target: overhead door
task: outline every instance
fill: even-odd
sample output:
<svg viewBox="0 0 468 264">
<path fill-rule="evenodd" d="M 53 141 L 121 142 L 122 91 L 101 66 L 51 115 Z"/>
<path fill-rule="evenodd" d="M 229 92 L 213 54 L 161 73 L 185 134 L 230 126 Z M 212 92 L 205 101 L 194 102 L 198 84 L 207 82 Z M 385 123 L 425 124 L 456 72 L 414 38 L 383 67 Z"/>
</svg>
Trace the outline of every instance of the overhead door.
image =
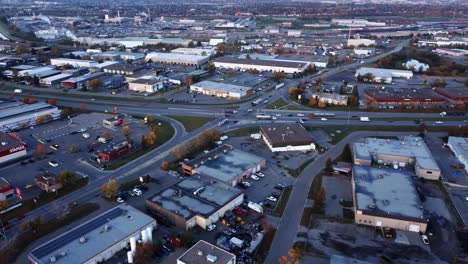
<svg viewBox="0 0 468 264">
<path fill-rule="evenodd" d="M 420 232 L 420 226 L 418 225 L 410 224 L 409 227 L 409 231 L 414 232 Z"/>
</svg>

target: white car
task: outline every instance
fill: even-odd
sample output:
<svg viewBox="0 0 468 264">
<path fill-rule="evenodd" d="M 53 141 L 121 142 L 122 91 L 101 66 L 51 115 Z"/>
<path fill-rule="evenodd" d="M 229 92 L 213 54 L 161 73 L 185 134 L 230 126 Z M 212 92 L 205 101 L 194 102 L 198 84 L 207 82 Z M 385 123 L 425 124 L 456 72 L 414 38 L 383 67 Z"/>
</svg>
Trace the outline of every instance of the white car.
<svg viewBox="0 0 468 264">
<path fill-rule="evenodd" d="M 276 117 L 281 117 L 283 115 L 279 114 L 275 114 Z"/>
<path fill-rule="evenodd" d="M 79 133 L 83 133 L 87 131 L 87 129 L 86 128 L 82 128 L 78 130 Z"/>
<path fill-rule="evenodd" d="M 272 116 L 272 120 L 277 120 L 277 117 L 276 116 Z"/>
<path fill-rule="evenodd" d="M 302 113 L 298 113 L 297 116 L 299 117 L 303 117 L 306 116 Z"/>
<path fill-rule="evenodd" d="M 435 124 L 443 124 L 445 122 L 441 121 L 436 121 Z"/>
<path fill-rule="evenodd" d="M 422 240 L 425 245 L 429 245 L 429 240 L 427 236 L 425 235 L 421 235 Z"/>
<path fill-rule="evenodd" d="M 277 202 L 277 199 L 276 198 L 272 196 L 268 196 L 267 198 L 266 196 L 266 199 L 272 202 Z"/>
<path fill-rule="evenodd" d="M 116 201 L 119 203 L 124 203 L 125 201 L 123 198 L 119 197 L 117 197 Z"/>
<path fill-rule="evenodd" d="M 258 172 L 255 174 L 262 178 L 265 177 L 265 173 L 264 175 L 262 172 Z"/>
<path fill-rule="evenodd" d="M 253 174 L 252 173 L 251 178 L 256 181 L 260 180 L 260 179 L 257 175 Z"/>
<path fill-rule="evenodd" d="M 252 112 L 254 110 L 252 109 L 248 109 L 247 112 Z"/>
<path fill-rule="evenodd" d="M 210 224 L 209 227 L 208 225 L 206 230 L 209 231 L 213 231 L 216 227 L 216 225 L 214 224 Z"/>
<path fill-rule="evenodd" d="M 58 167 L 59 166 L 58 162 L 54 161 L 50 161 L 48 162 L 50 166 L 54 167 Z"/>
<path fill-rule="evenodd" d="M 84 138 L 90 138 L 90 134 L 88 133 L 83 133 L 82 136 Z"/>
<path fill-rule="evenodd" d="M 244 184 L 246 186 L 250 187 L 252 185 L 251 182 L 247 181 L 243 181 L 242 184 Z"/>
<path fill-rule="evenodd" d="M 327 121 L 327 118 L 322 117 L 320 120 L 323 121 Z"/>
<path fill-rule="evenodd" d="M 136 188 L 135 187 L 132 191 L 135 195 L 140 196 L 142 195 L 142 191 Z"/>
</svg>

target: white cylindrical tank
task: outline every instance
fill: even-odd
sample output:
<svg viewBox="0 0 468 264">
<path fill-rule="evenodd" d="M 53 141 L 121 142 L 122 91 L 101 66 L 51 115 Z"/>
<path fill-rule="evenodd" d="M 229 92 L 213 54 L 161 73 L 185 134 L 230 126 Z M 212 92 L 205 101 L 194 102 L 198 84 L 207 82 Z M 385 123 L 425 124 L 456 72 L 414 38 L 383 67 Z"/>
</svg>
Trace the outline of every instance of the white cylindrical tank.
<svg viewBox="0 0 468 264">
<path fill-rule="evenodd" d="M 131 251 L 134 252 L 136 251 L 136 238 L 134 237 L 130 237 L 130 241 Z"/>
<path fill-rule="evenodd" d="M 142 241 L 143 243 L 147 243 L 148 242 L 148 238 L 147 234 L 146 229 L 142 229 L 144 230 L 141 230 Z"/>
<path fill-rule="evenodd" d="M 127 253 L 128 263 L 133 263 L 133 252 L 132 251 L 128 251 Z"/>
<path fill-rule="evenodd" d="M 148 226 L 146 229 L 147 236 L 148 240 L 148 242 L 152 242 L 153 241 L 152 238 L 152 234 L 153 228 L 152 226 Z"/>
</svg>

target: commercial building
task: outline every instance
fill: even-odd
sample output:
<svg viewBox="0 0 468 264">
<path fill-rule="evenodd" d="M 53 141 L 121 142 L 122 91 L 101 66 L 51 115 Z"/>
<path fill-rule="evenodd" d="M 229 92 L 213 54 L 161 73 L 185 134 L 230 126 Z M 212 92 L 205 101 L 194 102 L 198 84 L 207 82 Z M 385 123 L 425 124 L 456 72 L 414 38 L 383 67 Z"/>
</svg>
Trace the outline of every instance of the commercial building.
<svg viewBox="0 0 468 264">
<path fill-rule="evenodd" d="M 277 60 L 259 60 L 245 59 L 241 59 L 230 57 L 219 57 L 214 60 L 215 68 L 220 68 L 240 70 L 244 71 L 251 70 L 255 69 L 261 72 L 265 71 L 291 73 L 301 73 L 306 70 L 310 63 L 304 62 L 285 61 Z"/>
<path fill-rule="evenodd" d="M 381 88 L 369 88 L 364 91 L 364 99 L 368 105 L 373 105 L 404 106 L 408 107 L 413 106 L 429 106 L 441 104 L 444 104 L 446 100 L 440 95 L 433 90 L 428 88 L 427 89 L 421 88 L 422 89 L 402 88 L 389 88 L 383 87 Z"/>
<path fill-rule="evenodd" d="M 468 41 L 463 39 L 457 40 L 439 39 L 441 40 L 419 40 L 418 42 L 418 46 L 423 47 L 427 46 L 434 47 L 445 47 L 457 45 L 468 45 Z"/>
<path fill-rule="evenodd" d="M 7 208 L 6 209 L 2 208 L 0 212 L 2 214 L 6 212 L 14 209 L 22 205 L 21 201 L 22 199 L 22 195 L 18 188 L 13 187 L 6 179 L 2 178 L 0 178 L 0 201 L 4 203 L 6 203 Z"/>
<path fill-rule="evenodd" d="M 238 189 L 208 178 L 201 175 L 195 174 L 166 189 L 163 190 L 146 200 L 146 205 L 150 212 L 158 218 L 163 218 L 180 228 L 187 230 L 191 229 L 197 225 L 205 230 L 211 224 L 217 222 L 226 212 L 231 210 L 242 203 L 245 195 Z"/>
<path fill-rule="evenodd" d="M 468 173 L 468 138 L 464 137 L 456 137 L 450 136 L 448 139 L 448 145 L 455 155 L 460 162 L 464 165 L 466 173 L 467 171 Z"/>
<path fill-rule="evenodd" d="M 199 240 L 196 244 L 189 249 L 181 256 L 177 260 L 177 264 L 204 264 L 208 263 L 227 264 L 236 264 L 236 256 L 233 254 L 203 240 Z"/>
<path fill-rule="evenodd" d="M 313 139 L 307 131 L 301 125 L 297 124 L 289 124 L 287 125 L 276 125 L 264 126 L 260 127 L 260 132 L 263 139 L 272 152 L 291 151 L 306 151 L 315 150 L 315 144 Z"/>
<path fill-rule="evenodd" d="M 145 79 L 141 78 L 136 80 L 135 80 L 128 83 L 128 89 L 131 91 L 141 92 L 152 93 L 157 91 L 163 88 L 163 81 L 155 78 L 149 79 Z"/>
<path fill-rule="evenodd" d="M 0 132 L 0 164 L 9 161 L 22 157 L 27 155 L 27 148 L 26 144 L 22 141 L 14 134 L 10 133 L 11 134 L 7 133 Z"/>
<path fill-rule="evenodd" d="M 85 60 L 66 58 L 53 58 L 55 59 L 50 59 L 50 64 L 54 66 L 60 67 L 61 66 L 69 65 L 75 68 L 83 67 L 88 68 L 94 67 L 94 66 L 98 64 L 98 62 L 91 60 Z"/>
<path fill-rule="evenodd" d="M 43 173 L 45 174 L 35 176 L 34 181 L 39 188 L 46 192 L 55 192 L 62 188 L 63 187 L 61 183 L 56 180 L 55 176 L 48 172 Z"/>
<path fill-rule="evenodd" d="M 444 55 L 457 57 L 462 56 L 467 56 L 468 54 L 468 50 L 458 49 L 450 49 L 442 48 L 438 48 L 432 51 L 440 55 Z"/>
<path fill-rule="evenodd" d="M 109 259 L 119 251 L 123 250 L 130 245 L 133 257 L 137 246 L 135 242 L 141 238 L 145 242 L 152 241 L 152 234 L 157 225 L 156 221 L 149 216 L 128 205 L 119 205 L 74 228 L 65 232 L 61 235 L 48 241 L 29 252 L 28 259 L 35 264 L 44 264 L 55 263 L 59 264 L 80 263 L 101 263 Z"/>
<path fill-rule="evenodd" d="M 101 60 L 108 61 L 106 60 L 114 61 L 118 61 L 120 60 L 125 61 L 129 61 L 140 60 L 145 58 L 145 54 L 141 53 L 128 52 L 112 51 L 109 51 L 105 52 L 99 53 L 92 55 L 93 60 L 97 60 L 95 61 Z"/>
<path fill-rule="evenodd" d="M 115 64 L 109 65 L 103 68 L 103 72 L 119 75 L 125 75 L 125 76 L 129 75 L 133 75 L 136 73 L 145 69 L 145 66 L 126 63 L 117 63 L 119 64 Z"/>
<path fill-rule="evenodd" d="M 59 119 L 61 111 L 55 106 L 43 102 L 39 102 L 34 104 L 23 104 L 23 103 L 0 110 L 0 131 L 6 132 L 7 131 L 12 131 L 32 126 L 37 124 L 38 117 L 50 116 L 51 118 L 43 119 L 46 121 Z M 1 102 L 0 106 L 6 103 L 8 104 L 9 102 L 2 103 Z"/>
<path fill-rule="evenodd" d="M 362 46 L 371 46 L 376 44 L 376 42 L 375 40 L 367 39 L 359 38 L 361 39 L 348 39 L 347 42 L 347 46 L 351 46 L 355 47 Z"/>
<path fill-rule="evenodd" d="M 380 228 L 389 228 L 408 231 L 425 233 L 427 228 L 428 218 L 424 215 L 424 211 L 416 188 L 411 177 L 407 172 L 398 170 L 363 166 L 353 166 L 352 188 L 354 207 L 355 223 Z"/>
<path fill-rule="evenodd" d="M 231 84 L 219 82 L 209 81 L 203 81 L 201 82 L 190 85 L 190 90 L 192 91 L 199 92 L 206 95 L 214 95 L 218 97 L 228 97 L 238 99 L 247 95 L 252 95 L 253 89 L 249 87 Z"/>
<path fill-rule="evenodd" d="M 459 104 L 464 104 L 468 102 L 468 89 L 464 88 L 435 88 L 434 91 L 438 94 L 442 95 L 444 97 L 451 103 L 456 105 Z"/>
<path fill-rule="evenodd" d="M 402 140 L 396 140 L 372 138 L 366 138 L 364 142 L 355 143 L 353 147 L 353 163 L 356 165 L 370 166 L 373 164 L 391 166 L 396 169 L 404 168 L 409 170 L 413 170 L 418 177 L 433 180 L 438 180 L 440 177 L 441 171 L 428 148 L 424 142 L 420 137 L 405 136 Z"/>
<path fill-rule="evenodd" d="M 215 54 L 216 50 L 215 48 L 178 48 L 170 51 L 172 52 L 170 53 L 175 53 L 189 55 L 207 56 L 211 56 Z"/>
<path fill-rule="evenodd" d="M 60 74 L 45 78 L 41 79 L 39 82 L 41 86 L 45 86 L 49 87 L 58 85 L 64 80 L 68 79 L 73 75 L 69 74 L 63 73 L 61 74 Z"/>
<path fill-rule="evenodd" d="M 304 55 L 286 54 L 282 54 L 275 57 L 274 61 L 276 61 L 295 62 L 306 63 L 313 65 L 318 68 L 326 68 L 328 64 L 328 56 L 318 55 Z"/>
<path fill-rule="evenodd" d="M 44 66 L 46 67 L 35 67 L 22 70 L 18 71 L 18 77 L 22 77 L 20 78 L 27 76 L 32 77 L 43 72 L 47 72 L 55 69 L 52 68 L 54 67 L 50 67 Z"/>
<path fill-rule="evenodd" d="M 409 79 L 413 77 L 413 72 L 405 70 L 387 69 L 360 67 L 356 72 L 355 77 L 359 80 L 360 78 L 364 78 L 363 81 L 371 82 L 390 83 L 392 82 L 392 78 L 404 78 Z"/>
<path fill-rule="evenodd" d="M 207 55 L 204 56 L 200 55 L 190 55 L 175 53 L 167 53 L 155 52 L 151 52 L 146 55 L 146 61 L 150 61 L 158 63 L 169 64 L 185 65 L 190 66 L 200 66 L 205 64 L 209 61 L 210 57 Z"/>
<path fill-rule="evenodd" d="M 87 88 L 87 86 L 88 82 L 94 79 L 98 79 L 106 74 L 102 72 L 98 72 L 94 73 L 89 73 L 81 76 L 75 77 L 70 78 L 62 81 L 60 85 L 71 88 L 80 89 Z"/>
<path fill-rule="evenodd" d="M 251 174 L 260 171 L 266 164 L 266 160 L 263 158 L 249 153 L 238 150 L 229 145 L 225 144 L 194 159 L 182 164 L 183 173 L 186 175 L 200 174 L 217 180 L 231 186 L 235 186 L 240 182 L 250 177 Z"/>
<path fill-rule="evenodd" d="M 115 159 L 126 153 L 130 152 L 133 148 L 133 142 L 125 140 L 117 143 L 114 143 L 99 151 L 98 156 L 101 161 L 110 161 Z"/>
<path fill-rule="evenodd" d="M 348 103 L 348 96 L 335 93 L 314 93 L 313 92 L 312 97 L 317 99 L 319 101 L 317 102 L 322 102 L 331 105 L 347 105 Z"/>
</svg>

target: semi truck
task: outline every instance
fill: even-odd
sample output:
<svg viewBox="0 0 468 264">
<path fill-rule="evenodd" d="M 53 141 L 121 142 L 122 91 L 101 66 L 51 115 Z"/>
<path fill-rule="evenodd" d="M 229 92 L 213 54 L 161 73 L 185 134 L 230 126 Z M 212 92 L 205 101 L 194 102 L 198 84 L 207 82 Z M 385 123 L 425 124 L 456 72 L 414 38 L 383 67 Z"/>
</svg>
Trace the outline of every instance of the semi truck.
<svg viewBox="0 0 468 264">
<path fill-rule="evenodd" d="M 271 120 L 272 118 L 272 116 L 271 115 L 263 114 L 257 114 L 256 117 L 257 119 L 264 120 Z"/>
</svg>

